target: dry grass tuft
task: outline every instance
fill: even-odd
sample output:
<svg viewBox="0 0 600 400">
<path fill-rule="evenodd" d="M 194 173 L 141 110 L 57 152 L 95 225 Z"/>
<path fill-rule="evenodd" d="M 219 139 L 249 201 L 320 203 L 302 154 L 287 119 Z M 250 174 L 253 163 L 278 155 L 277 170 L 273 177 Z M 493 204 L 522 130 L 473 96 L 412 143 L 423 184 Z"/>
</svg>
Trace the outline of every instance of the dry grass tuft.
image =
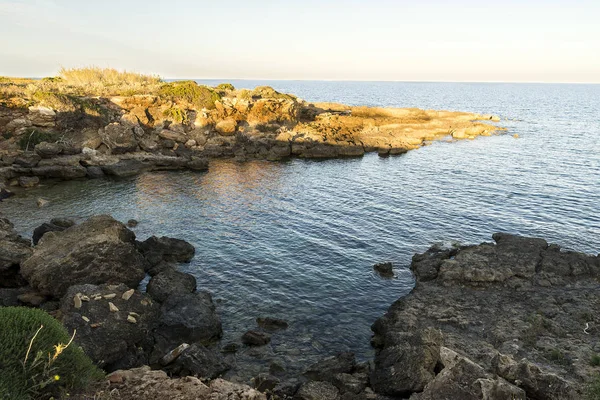
<svg viewBox="0 0 600 400">
<path fill-rule="evenodd" d="M 161 79 L 157 76 L 146 75 L 133 72 L 121 71 L 111 68 L 86 67 L 82 68 L 75 68 L 69 69 L 62 67 L 59 72 L 59 77 L 69 84 L 78 86 L 87 85 L 93 85 L 100 84 L 109 86 L 120 85 L 156 85 L 161 83 Z"/>
</svg>

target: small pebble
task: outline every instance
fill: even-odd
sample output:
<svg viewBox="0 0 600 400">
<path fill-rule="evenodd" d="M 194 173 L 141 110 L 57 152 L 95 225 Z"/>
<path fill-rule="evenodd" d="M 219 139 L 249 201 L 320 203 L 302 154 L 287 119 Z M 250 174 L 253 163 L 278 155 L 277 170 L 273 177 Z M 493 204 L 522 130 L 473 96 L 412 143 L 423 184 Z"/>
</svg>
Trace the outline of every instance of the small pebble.
<svg viewBox="0 0 600 400">
<path fill-rule="evenodd" d="M 79 294 L 78 294 L 74 296 L 74 308 L 76 309 L 80 309 L 82 306 L 82 302 L 81 298 Z"/>
<path fill-rule="evenodd" d="M 116 294 L 114 293 L 110 293 L 112 294 L 107 294 L 103 296 L 105 300 L 106 299 L 112 299 L 116 297 Z"/>
<path fill-rule="evenodd" d="M 135 291 L 133 290 L 135 289 L 130 289 L 123 293 L 122 298 L 122 299 L 127 301 L 128 300 L 131 298 Z"/>
<path fill-rule="evenodd" d="M 120 310 L 111 302 L 107 303 L 109 304 L 109 308 L 111 312 L 117 312 Z"/>
<path fill-rule="evenodd" d="M 131 315 L 130 314 L 127 318 L 127 321 L 134 324 L 138 322 L 137 321 L 136 318 Z"/>
<path fill-rule="evenodd" d="M 80 298 L 81 300 L 86 302 L 90 301 L 90 298 L 89 297 L 85 295 L 81 295 Z"/>
<path fill-rule="evenodd" d="M 85 316 L 82 316 L 82 318 L 85 322 L 89 323 L 90 321 L 90 319 Z"/>
</svg>

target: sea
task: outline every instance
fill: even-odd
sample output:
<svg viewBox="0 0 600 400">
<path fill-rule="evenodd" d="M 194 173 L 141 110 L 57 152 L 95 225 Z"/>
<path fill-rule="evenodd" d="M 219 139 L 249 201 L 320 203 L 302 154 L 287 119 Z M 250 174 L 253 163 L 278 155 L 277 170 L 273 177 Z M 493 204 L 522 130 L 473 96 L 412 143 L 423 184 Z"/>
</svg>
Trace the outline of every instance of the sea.
<svg viewBox="0 0 600 400">
<path fill-rule="evenodd" d="M 282 162 L 214 160 L 208 172 L 155 172 L 124 180 L 91 180 L 46 184 L 1 203 L 0 210 L 24 236 L 52 217 L 70 217 L 80 221 L 92 215 L 107 213 L 122 221 L 136 219 L 140 223 L 134 230 L 140 241 L 151 235 L 184 238 L 196 247 L 195 259 L 179 268 L 196 276 L 199 290 L 211 291 L 223 322 L 224 336 L 221 343 L 238 342 L 245 331 L 256 328 L 256 317 L 275 317 L 289 321 L 289 329 L 273 334 L 271 344 L 259 349 L 242 347 L 234 359 L 237 365 L 228 378 L 244 381 L 276 364 L 296 373 L 318 359 L 344 351 L 354 351 L 360 361 L 372 358 L 371 325 L 392 303 L 410 292 L 415 283 L 409 268 L 412 256 L 434 245 L 489 243 L 494 232 L 504 232 L 544 238 L 567 249 L 596 254 L 600 251 L 600 85 L 568 84 L 292 81 L 228 81 L 239 89 L 267 85 L 311 102 L 325 101 L 357 105 L 454 110 L 498 115 L 507 131 L 495 136 L 455 142 L 437 142 L 403 155 L 383 158 L 371 153 L 359 158 L 318 161 L 297 159 Z M 374 263 L 393 262 L 394 278 L 385 280 L 373 271 Z M 38 196 L 50 200 L 47 207 L 37 208 Z M 197 81 L 212 86 L 225 81 Z"/>
</svg>

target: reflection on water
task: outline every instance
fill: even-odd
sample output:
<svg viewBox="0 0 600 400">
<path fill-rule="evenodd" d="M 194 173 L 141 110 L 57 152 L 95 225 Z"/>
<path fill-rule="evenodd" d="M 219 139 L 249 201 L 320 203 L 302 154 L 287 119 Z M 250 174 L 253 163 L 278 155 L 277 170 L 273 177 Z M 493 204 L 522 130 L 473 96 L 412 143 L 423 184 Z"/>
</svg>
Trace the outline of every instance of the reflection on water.
<svg viewBox="0 0 600 400">
<path fill-rule="evenodd" d="M 289 320 L 290 329 L 274 334 L 272 343 L 263 349 L 243 349 L 236 359 L 245 369 L 242 379 L 267 370 L 271 360 L 285 365 L 289 370 L 300 369 L 321 356 L 344 350 L 354 350 L 360 358 L 370 357 L 370 325 L 393 301 L 409 291 L 413 283 L 408 267 L 413 253 L 423 251 L 432 243 L 457 240 L 467 244 L 489 240 L 492 232 L 505 231 L 543 237 L 577 250 L 597 253 L 600 248 L 600 217 L 597 211 L 600 200 L 600 86 L 573 85 L 381 84 L 287 82 L 288 90 L 309 99 L 385 105 L 412 105 L 428 108 L 445 108 L 499 114 L 512 119 L 502 123 L 521 139 L 506 135 L 448 144 L 441 142 L 399 157 L 381 158 L 371 154 L 361 159 L 316 161 L 295 160 L 283 163 L 213 161 L 209 173 L 177 172 L 148 173 L 129 180 L 68 182 L 39 188 L 0 204 L 3 213 L 15 222 L 19 231 L 29 234 L 37 225 L 53 216 L 69 216 L 82 219 L 94 214 L 109 213 L 123 221 L 134 218 L 141 222 L 134 232 L 142 239 L 153 234 L 184 238 L 198 248 L 195 260 L 181 268 L 197 276 L 199 288 L 213 293 L 224 324 L 225 342 L 238 340 L 247 329 L 256 328 L 255 317 L 272 316 Z M 384 281 L 372 272 L 373 263 L 391 260 L 396 266 L 397 279 Z M 51 201 L 47 208 L 38 209 L 34 201 L 41 195 Z"/>
</svg>

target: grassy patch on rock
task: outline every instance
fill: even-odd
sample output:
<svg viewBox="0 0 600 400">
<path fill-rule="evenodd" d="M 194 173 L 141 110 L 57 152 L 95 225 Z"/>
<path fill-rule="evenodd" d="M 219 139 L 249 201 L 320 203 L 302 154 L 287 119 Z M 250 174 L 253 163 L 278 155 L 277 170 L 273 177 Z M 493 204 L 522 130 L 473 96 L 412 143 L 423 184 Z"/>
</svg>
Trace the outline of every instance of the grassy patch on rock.
<svg viewBox="0 0 600 400">
<path fill-rule="evenodd" d="M 102 378 L 103 374 L 73 341 L 71 337 L 60 323 L 42 310 L 19 307 L 2 307 L 0 311 L 0 359 L 3 371 L 0 375 L 0 399 L 24 399 L 47 398 L 58 395 L 61 391 L 84 388 L 91 383 Z"/>
<path fill-rule="evenodd" d="M 220 100 L 221 96 L 214 90 L 208 87 L 200 85 L 193 81 L 177 81 L 163 84 L 158 91 L 159 96 L 175 102 L 185 102 L 200 109 L 204 108 L 213 109 L 216 101 Z"/>
</svg>

